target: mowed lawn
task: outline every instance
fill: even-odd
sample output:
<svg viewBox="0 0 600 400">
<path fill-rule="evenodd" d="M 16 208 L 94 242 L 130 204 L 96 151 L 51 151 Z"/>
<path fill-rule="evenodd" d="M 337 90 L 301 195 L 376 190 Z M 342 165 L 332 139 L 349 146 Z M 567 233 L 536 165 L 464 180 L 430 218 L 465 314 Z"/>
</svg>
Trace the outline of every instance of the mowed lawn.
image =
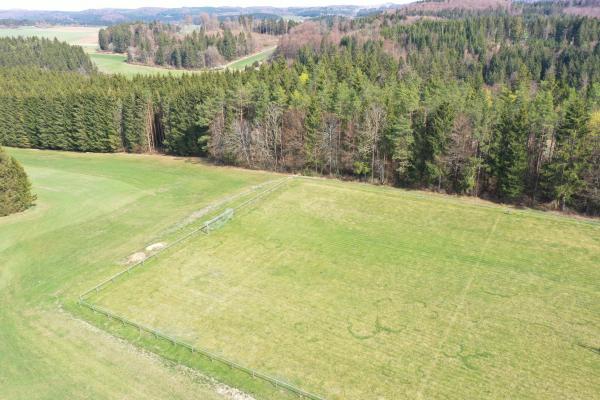
<svg viewBox="0 0 600 400">
<path fill-rule="evenodd" d="M 270 174 L 209 166 L 190 160 L 167 157 L 112 154 L 85 154 L 15 149 L 6 150 L 23 164 L 33 183 L 33 191 L 39 196 L 35 207 L 23 213 L 0 218 L 0 396 L 1 400 L 28 399 L 218 399 L 228 398 L 216 393 L 210 380 L 198 375 L 186 373 L 96 328 L 67 311 L 76 307 L 77 294 L 124 267 L 118 262 L 128 256 L 132 249 L 142 248 L 152 239 L 192 213 L 219 198 L 273 178 Z"/>
<path fill-rule="evenodd" d="M 125 279 L 108 286 L 90 300 L 121 315 L 227 357 L 246 366 L 286 380 L 328 399 L 595 399 L 600 394 L 600 228 L 599 223 L 528 211 L 510 210 L 484 202 L 334 181 L 297 179 L 239 214 L 222 228 L 208 236 L 200 236 L 172 248 Z"/>
</svg>

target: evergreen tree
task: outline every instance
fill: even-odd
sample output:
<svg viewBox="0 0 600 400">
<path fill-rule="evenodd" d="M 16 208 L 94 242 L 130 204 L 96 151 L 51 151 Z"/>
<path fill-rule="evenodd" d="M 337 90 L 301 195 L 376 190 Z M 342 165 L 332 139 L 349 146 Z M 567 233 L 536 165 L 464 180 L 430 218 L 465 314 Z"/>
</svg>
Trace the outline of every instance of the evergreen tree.
<svg viewBox="0 0 600 400">
<path fill-rule="evenodd" d="M 36 198 L 31 192 L 31 185 L 23 168 L 15 159 L 6 153 L 0 147 L 0 217 L 25 210 L 32 205 Z"/>
<path fill-rule="evenodd" d="M 567 205 L 571 204 L 575 197 L 581 192 L 585 185 L 583 174 L 589 162 L 588 156 L 591 149 L 587 148 L 589 131 L 588 123 L 589 116 L 584 103 L 579 97 L 573 96 L 568 105 L 565 114 L 556 131 L 554 142 L 554 150 L 551 159 L 544 169 L 545 185 L 551 198 L 557 201 L 562 209 Z"/>
<path fill-rule="evenodd" d="M 525 188 L 526 152 L 528 113 L 525 102 L 520 93 L 507 91 L 502 95 L 499 120 L 493 129 L 494 142 L 491 155 L 491 163 L 492 177 L 495 178 L 497 194 L 501 199 L 514 200 L 522 196 Z"/>
</svg>

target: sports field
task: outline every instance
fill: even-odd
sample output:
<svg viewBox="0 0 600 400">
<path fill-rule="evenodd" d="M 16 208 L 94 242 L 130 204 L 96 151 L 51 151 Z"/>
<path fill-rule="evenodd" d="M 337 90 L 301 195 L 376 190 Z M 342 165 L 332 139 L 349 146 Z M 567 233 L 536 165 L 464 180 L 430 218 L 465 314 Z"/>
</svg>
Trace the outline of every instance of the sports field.
<svg viewBox="0 0 600 400">
<path fill-rule="evenodd" d="M 592 399 L 600 393 L 600 336 L 600 228 L 599 224 L 535 212 L 512 210 L 482 202 L 334 181 L 297 179 L 241 212 L 220 230 L 183 242 L 93 296 L 91 301 L 122 316 L 298 386 L 329 399 L 443 399 L 447 398 Z"/>
<path fill-rule="evenodd" d="M 467 398 L 594 399 L 600 391 L 600 268 L 600 225 L 596 222 L 503 207 L 480 201 L 327 180 L 296 178 L 238 211 L 228 223 L 207 235 L 199 234 L 182 241 L 90 297 L 89 301 L 134 321 L 329 399 Z M 194 159 L 116 154 L 85 154 L 15 149 L 7 149 L 27 170 L 39 199 L 34 209 L 0 219 L 0 386 L 2 399 L 60 398 L 79 399 L 149 398 L 158 399 L 236 399 L 208 376 L 253 393 L 255 399 L 295 398 L 182 349 L 77 306 L 78 295 L 124 268 L 135 252 L 176 236 L 204 216 L 207 206 L 282 176 L 260 172 L 210 166 Z M 195 371 L 175 365 L 166 359 L 194 367 Z"/>
<path fill-rule="evenodd" d="M 218 198 L 272 178 L 271 174 L 208 166 L 193 160 L 154 156 L 81 154 L 8 148 L 8 152 L 22 163 L 33 183 L 33 191 L 38 197 L 35 207 L 23 213 L 0 218 L 0 399 L 231 399 L 203 375 L 186 371 L 113 336 L 81 319 L 76 302 L 79 293 L 114 272 L 123 268 L 122 259 L 180 220 Z"/>
</svg>

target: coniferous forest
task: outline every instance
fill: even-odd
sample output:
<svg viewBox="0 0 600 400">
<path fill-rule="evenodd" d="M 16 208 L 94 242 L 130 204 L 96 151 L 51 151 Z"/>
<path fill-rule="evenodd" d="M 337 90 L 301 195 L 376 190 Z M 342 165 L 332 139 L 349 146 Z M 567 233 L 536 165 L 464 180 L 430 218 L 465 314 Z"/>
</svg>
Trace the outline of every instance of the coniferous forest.
<svg viewBox="0 0 600 400">
<path fill-rule="evenodd" d="M 89 73 L 96 72 L 96 67 L 85 53 L 81 47 L 71 46 L 66 43 L 43 38 L 31 37 L 27 38 L 19 37 L 0 37 L 0 67 L 38 67 L 43 69 Z"/>
<path fill-rule="evenodd" d="M 373 182 L 475 196 L 530 205 L 540 204 L 592 214 L 600 214 L 600 20 L 585 17 L 532 15 L 512 16 L 502 12 L 409 21 L 401 14 L 386 14 L 350 20 L 328 18 L 301 24 L 282 37 L 273 61 L 241 72 L 210 72 L 180 77 L 163 76 L 126 78 L 99 74 L 84 68 L 57 68 L 30 61 L 30 68 L 1 68 L 0 76 L 0 145 L 99 152 L 164 152 L 169 154 L 206 156 L 219 163 L 271 170 L 348 177 Z M 57 46 L 54 42 L 43 41 L 40 47 Z M 22 41 L 22 48 L 33 47 Z"/>
</svg>

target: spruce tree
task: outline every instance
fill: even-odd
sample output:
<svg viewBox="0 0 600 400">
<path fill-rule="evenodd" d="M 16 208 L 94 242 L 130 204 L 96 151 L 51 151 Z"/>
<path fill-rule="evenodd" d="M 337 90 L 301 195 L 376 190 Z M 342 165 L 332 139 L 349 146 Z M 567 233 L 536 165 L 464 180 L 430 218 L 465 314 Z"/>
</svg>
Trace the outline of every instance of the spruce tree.
<svg viewBox="0 0 600 400">
<path fill-rule="evenodd" d="M 0 147 L 0 217 L 25 210 L 32 205 L 36 198 L 31 192 L 31 185 L 23 168 L 15 159 L 6 153 Z"/>
<path fill-rule="evenodd" d="M 505 92 L 502 97 L 502 102 L 499 120 L 493 129 L 494 143 L 491 158 L 491 164 L 492 174 L 496 181 L 497 194 L 501 199 L 512 200 L 518 199 L 523 194 L 525 186 L 526 158 L 527 126 L 528 113 L 523 100 L 518 93 Z"/>
<path fill-rule="evenodd" d="M 557 201 L 561 209 L 570 204 L 573 199 L 584 187 L 585 183 L 583 175 L 589 161 L 586 156 L 590 149 L 586 146 L 589 142 L 587 137 L 589 133 L 589 116 L 584 102 L 575 95 L 568 104 L 565 114 L 556 131 L 553 155 L 544 172 L 545 186 L 552 199 Z"/>
</svg>

